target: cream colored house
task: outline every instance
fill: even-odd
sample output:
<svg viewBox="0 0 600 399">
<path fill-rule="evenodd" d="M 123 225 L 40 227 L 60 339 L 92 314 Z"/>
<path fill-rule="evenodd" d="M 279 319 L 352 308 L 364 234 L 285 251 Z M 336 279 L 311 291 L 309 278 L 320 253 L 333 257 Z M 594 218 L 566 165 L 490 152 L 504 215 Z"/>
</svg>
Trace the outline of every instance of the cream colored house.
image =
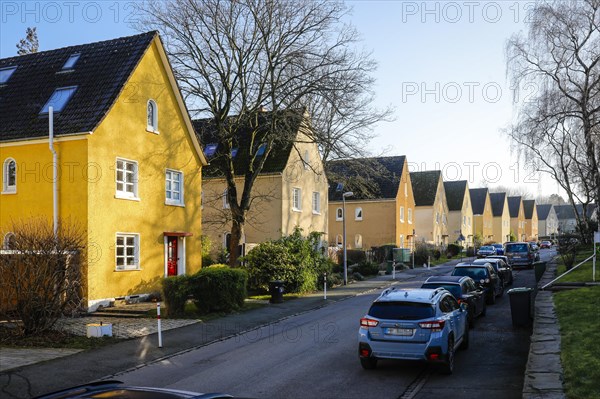
<svg viewBox="0 0 600 399">
<path fill-rule="evenodd" d="M 511 233 L 515 236 L 517 241 L 526 241 L 525 228 L 525 218 L 522 197 L 520 196 L 512 196 L 507 198 L 509 207 L 509 211 L 511 219 Z"/>
<path fill-rule="evenodd" d="M 460 181 L 444 182 L 444 186 L 448 209 L 448 228 L 449 242 L 457 242 L 461 233 L 464 240 L 461 244 L 466 247 L 473 245 L 473 215 L 469 190 L 467 180 Z"/>
<path fill-rule="evenodd" d="M 523 200 L 523 204 L 525 220 L 525 235 L 527 240 L 534 241 L 538 241 L 538 220 L 537 209 L 536 205 L 535 200 Z"/>
<path fill-rule="evenodd" d="M 329 190 L 329 240 L 331 246 L 343 247 L 344 202 L 342 198 L 343 193 L 352 192 L 353 196 L 348 196 L 345 201 L 346 221 L 346 247 L 350 249 L 368 249 L 386 244 L 393 244 L 401 248 L 412 248 L 413 244 L 414 215 L 415 205 L 411 180 L 405 155 L 373 158 L 345 160 L 330 162 L 327 173 L 331 182 Z"/>
<path fill-rule="evenodd" d="M 476 189 L 470 189 L 471 200 L 473 212 L 474 224 L 474 234 L 479 235 L 482 239 L 483 243 L 493 241 L 493 219 L 492 208 L 490 200 L 489 192 L 487 188 L 478 188 Z"/>
<path fill-rule="evenodd" d="M 411 172 L 410 176 L 413 186 L 413 190 L 415 201 L 415 225 L 416 235 L 415 240 L 429 243 L 435 245 L 445 246 L 449 243 L 448 234 L 448 208 L 441 171 L 433 171 Z"/>
<path fill-rule="evenodd" d="M 305 235 L 311 232 L 321 232 L 324 244 L 327 240 L 328 220 L 327 189 L 328 185 L 318 147 L 308 138 L 309 126 L 308 115 L 302 117 L 298 117 L 291 131 L 297 131 L 295 142 L 282 147 L 276 147 L 269 153 L 262 170 L 253 187 L 251 198 L 252 204 L 247 216 L 244 232 L 239 244 L 255 244 L 289 235 L 299 226 Z M 233 162 L 236 173 L 235 179 L 239 197 L 244 186 L 244 174 L 248 171 L 250 139 L 242 132 L 235 137 L 235 144 L 230 157 L 224 157 L 221 150 L 211 132 L 206 126 L 206 120 L 198 120 L 193 123 L 203 146 L 209 165 L 203 169 L 203 209 L 202 220 L 204 233 L 210 238 L 214 252 L 228 248 L 231 228 L 231 218 L 226 188 L 226 181 L 220 174 L 219 163 L 229 159 Z M 263 144 L 253 143 L 259 148 L 255 152 L 260 155 Z"/>
<path fill-rule="evenodd" d="M 559 223 L 557 214 L 553 204 L 543 204 L 537 205 L 538 223 L 538 230 L 539 238 L 546 237 L 552 237 L 558 233 L 558 229 Z"/>
<path fill-rule="evenodd" d="M 490 201 L 492 206 L 493 224 L 493 240 L 498 243 L 502 243 L 510 241 L 510 215 L 506 193 L 489 193 Z"/>
</svg>

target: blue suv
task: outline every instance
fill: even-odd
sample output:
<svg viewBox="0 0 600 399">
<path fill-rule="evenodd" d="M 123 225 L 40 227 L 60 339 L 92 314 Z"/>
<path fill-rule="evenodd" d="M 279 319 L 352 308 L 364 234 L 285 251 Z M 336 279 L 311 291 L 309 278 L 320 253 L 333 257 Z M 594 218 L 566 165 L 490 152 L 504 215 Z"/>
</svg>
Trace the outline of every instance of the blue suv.
<svg viewBox="0 0 600 399">
<path fill-rule="evenodd" d="M 361 319 L 358 337 L 359 343 L 359 356 L 362 367 L 366 369 L 375 369 L 378 359 L 424 360 L 441 365 L 442 371 L 448 374 L 453 373 L 455 349 L 468 349 L 469 341 L 468 315 L 466 304 L 460 305 L 450 292 L 443 288 L 431 289 L 412 289 L 393 287 L 383 291 L 381 295 L 373 302 L 367 314 Z"/>
</svg>

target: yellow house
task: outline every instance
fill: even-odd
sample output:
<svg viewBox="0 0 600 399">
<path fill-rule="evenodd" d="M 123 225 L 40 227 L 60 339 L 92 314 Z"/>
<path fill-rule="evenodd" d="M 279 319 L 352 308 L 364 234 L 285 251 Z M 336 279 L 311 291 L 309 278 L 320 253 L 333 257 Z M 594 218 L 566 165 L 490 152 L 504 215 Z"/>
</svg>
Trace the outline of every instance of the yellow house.
<svg viewBox="0 0 600 399">
<path fill-rule="evenodd" d="M 507 197 L 506 193 L 491 193 L 489 194 L 492 207 L 493 221 L 493 240 L 498 243 L 502 243 L 510 241 L 510 225 L 511 221 Z"/>
<path fill-rule="evenodd" d="M 85 297 L 89 311 L 120 298 L 150 293 L 159 289 L 161 280 L 168 276 L 197 272 L 201 267 L 201 167 L 206 164 L 158 33 L 150 32 L 134 36 L 47 51 L 0 60 L 0 160 L 3 166 L 0 218 L 0 230 L 8 237 L 14 222 L 33 217 L 54 220 L 52 170 L 57 169 L 57 216 L 60 221 L 75 223 L 85 231 L 87 244 L 87 265 L 83 279 Z M 49 106 L 53 106 L 54 147 L 57 154 L 56 167 L 49 146 Z"/>
<path fill-rule="evenodd" d="M 413 187 L 415 202 L 415 225 L 416 235 L 415 240 L 429 243 L 434 245 L 443 246 L 448 244 L 448 208 L 441 171 L 433 171 L 411 172 L 410 176 Z"/>
<path fill-rule="evenodd" d="M 510 225 L 511 229 L 511 233 L 515 236 L 517 241 L 526 241 L 525 226 L 525 217 L 523 203 L 521 196 L 511 196 L 507 198 L 509 207 L 509 211 L 511 219 Z"/>
<path fill-rule="evenodd" d="M 288 123 L 296 139 L 282 146 L 277 146 L 269 153 L 261 171 L 254 184 L 251 197 L 252 204 L 246 218 L 244 234 L 241 238 L 242 254 L 247 253 L 252 245 L 279 238 L 292 234 L 297 227 L 302 229 L 304 236 L 313 231 L 322 233 L 323 246 L 327 241 L 328 223 L 327 189 L 328 185 L 318 147 L 311 138 L 309 114 L 294 113 L 289 115 Z M 231 157 L 224 156 L 208 120 L 194 120 L 196 132 L 205 149 L 205 154 L 210 163 L 203 171 L 203 212 L 202 216 L 204 233 L 211 239 L 213 253 L 229 248 L 231 225 L 231 213 L 227 199 L 226 182 L 218 165 L 231 159 L 234 165 L 236 186 L 240 197 L 244 186 L 245 175 L 248 169 L 251 141 L 248 134 L 241 131 L 235 135 L 236 146 L 231 151 Z M 269 118 L 270 112 L 265 112 L 260 117 Z M 256 153 L 257 159 L 261 157 L 259 148 Z"/>
<path fill-rule="evenodd" d="M 460 244 L 466 247 L 473 245 L 473 214 L 471 204 L 470 193 L 467 180 L 458 181 L 444 182 L 445 193 L 448 206 L 448 233 L 450 242 L 457 242 L 460 236 L 462 235 L 463 240 Z"/>
<path fill-rule="evenodd" d="M 538 241 L 538 214 L 536 205 L 535 200 L 523 200 L 523 204 L 525 223 L 525 235 L 527 240 L 534 241 Z"/>
<path fill-rule="evenodd" d="M 493 240 L 493 219 L 492 208 L 490 200 L 489 192 L 487 188 L 477 188 L 475 189 L 470 189 L 470 193 L 474 220 L 474 234 L 480 236 L 484 243 Z"/>
<path fill-rule="evenodd" d="M 392 156 L 391 157 L 363 158 L 330 162 L 327 172 L 331 182 L 329 189 L 329 233 L 331 246 L 344 247 L 343 236 L 344 204 L 342 194 L 351 192 L 353 194 L 345 199 L 346 219 L 346 247 L 350 249 L 367 249 L 387 244 L 393 244 L 401 248 L 412 248 L 415 217 L 415 205 L 406 156 Z"/>
</svg>

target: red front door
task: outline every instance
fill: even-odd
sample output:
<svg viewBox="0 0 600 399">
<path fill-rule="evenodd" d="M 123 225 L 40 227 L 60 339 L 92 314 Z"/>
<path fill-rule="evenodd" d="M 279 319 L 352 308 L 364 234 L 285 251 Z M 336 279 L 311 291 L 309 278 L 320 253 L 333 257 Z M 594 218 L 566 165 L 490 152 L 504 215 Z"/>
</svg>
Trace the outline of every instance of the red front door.
<svg viewBox="0 0 600 399">
<path fill-rule="evenodd" d="M 178 252 L 178 241 L 177 237 L 167 237 L 167 276 L 177 276 Z"/>
</svg>

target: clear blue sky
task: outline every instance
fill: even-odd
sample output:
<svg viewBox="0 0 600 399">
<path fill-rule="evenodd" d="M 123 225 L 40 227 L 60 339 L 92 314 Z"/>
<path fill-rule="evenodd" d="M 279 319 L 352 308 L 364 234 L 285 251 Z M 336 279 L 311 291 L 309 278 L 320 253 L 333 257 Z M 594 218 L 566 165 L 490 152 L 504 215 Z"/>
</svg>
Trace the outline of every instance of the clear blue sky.
<svg viewBox="0 0 600 399">
<path fill-rule="evenodd" d="M 498 184 L 506 186 L 520 185 L 533 194 L 558 192 L 557 184 L 547 178 L 538 183 L 539 176 L 515 154 L 511 154 L 510 141 L 500 133 L 513 117 L 513 95 L 505 74 L 504 45 L 511 34 L 525 29 L 531 2 L 515 2 L 361 1 L 348 1 L 354 10 L 350 19 L 363 36 L 365 49 L 371 50 L 379 65 L 376 90 L 377 101 L 382 107 L 391 104 L 396 108 L 395 121 L 378 125 L 375 130 L 378 137 L 371 144 L 371 151 L 375 154 L 406 155 L 412 170 L 443 169 L 447 180 L 467 179 L 471 187 L 481 186 L 486 179 L 490 187 Z M 16 55 L 16 43 L 23 37 L 28 26 L 37 26 L 41 49 L 45 50 L 136 34 L 128 23 L 136 18 L 130 1 L 18 1 L 0 0 L 0 58 Z"/>
</svg>

